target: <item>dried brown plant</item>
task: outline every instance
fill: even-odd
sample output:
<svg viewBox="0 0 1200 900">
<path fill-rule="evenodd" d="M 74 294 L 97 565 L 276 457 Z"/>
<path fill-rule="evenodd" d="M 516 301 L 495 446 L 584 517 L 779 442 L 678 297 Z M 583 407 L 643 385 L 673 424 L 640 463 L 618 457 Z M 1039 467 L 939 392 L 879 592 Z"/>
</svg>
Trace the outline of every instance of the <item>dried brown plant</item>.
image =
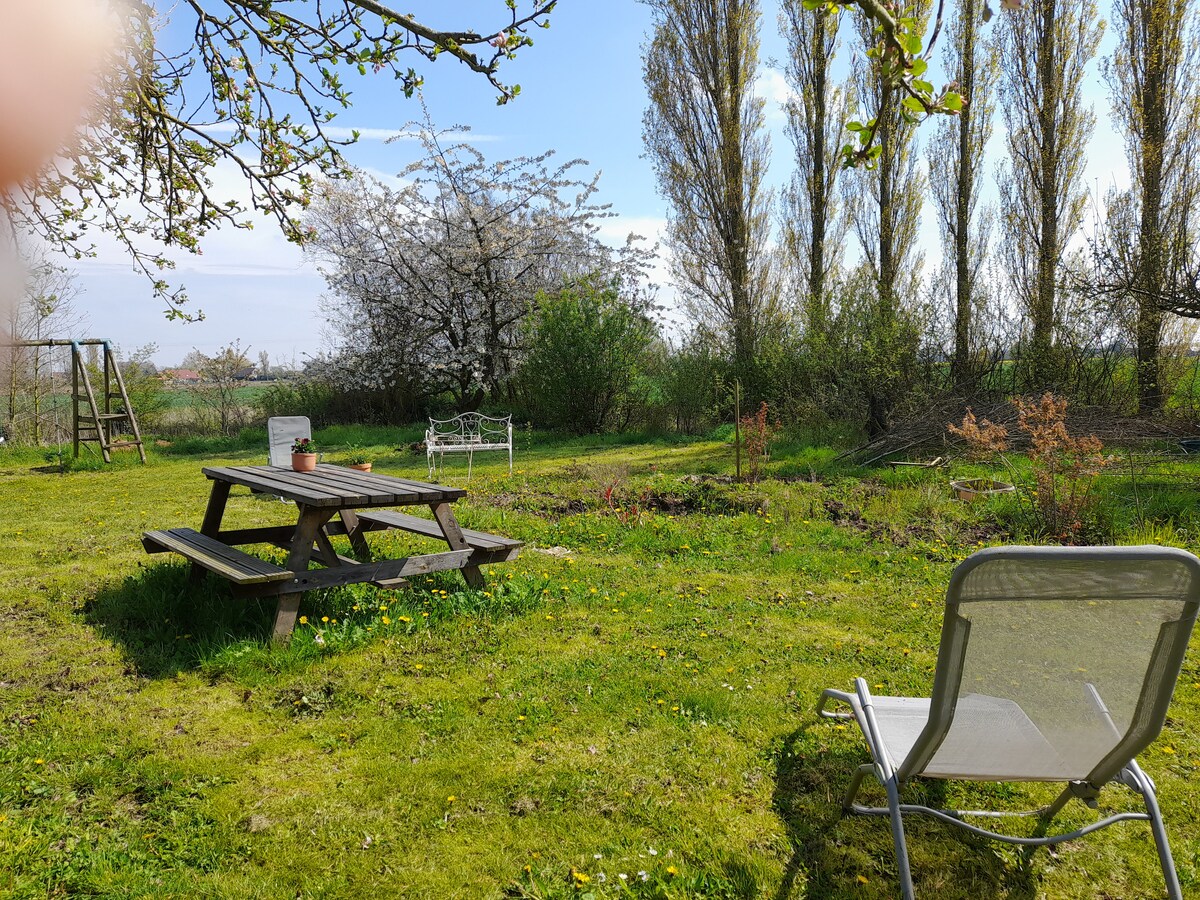
<svg viewBox="0 0 1200 900">
<path fill-rule="evenodd" d="M 1008 431 L 1006 426 L 993 423 L 987 419 L 978 422 L 972 409 L 968 408 L 960 426 L 949 424 L 947 429 L 952 433 L 961 437 L 965 440 L 970 458 L 977 460 L 989 459 L 1007 450 Z"/>
<path fill-rule="evenodd" d="M 1018 413 L 1017 427 L 1029 436 L 1030 446 L 1026 454 L 1031 464 L 1034 484 L 1022 486 L 1023 499 L 1027 499 L 1028 527 L 1034 534 L 1066 543 L 1076 543 L 1086 538 L 1092 505 L 1090 494 L 1094 479 L 1113 458 L 1102 453 L 1103 445 L 1094 435 L 1072 436 L 1066 424 L 1067 400 L 1048 391 L 1039 398 L 1018 398 L 1012 402 Z M 1000 458 L 1017 483 L 1020 475 L 1003 453 L 1008 449 L 1008 429 L 986 420 L 979 422 L 969 408 L 960 426 L 948 425 L 950 432 L 963 438 L 972 459 Z"/>
</svg>

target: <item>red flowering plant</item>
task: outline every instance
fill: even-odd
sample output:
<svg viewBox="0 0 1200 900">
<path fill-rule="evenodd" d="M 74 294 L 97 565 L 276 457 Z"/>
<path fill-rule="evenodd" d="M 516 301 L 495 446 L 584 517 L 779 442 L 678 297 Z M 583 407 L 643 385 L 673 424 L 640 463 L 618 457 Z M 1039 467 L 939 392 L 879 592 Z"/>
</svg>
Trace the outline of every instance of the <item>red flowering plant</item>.
<svg viewBox="0 0 1200 900">
<path fill-rule="evenodd" d="M 310 438 L 297 438 L 294 442 L 291 448 L 291 453 L 306 454 L 315 454 L 317 451 L 317 444 Z"/>
<path fill-rule="evenodd" d="M 745 452 L 749 471 L 745 475 L 745 480 L 751 483 L 757 482 L 761 475 L 761 467 L 768 457 L 768 445 L 781 427 L 778 421 L 773 422 L 768 421 L 768 404 L 763 400 L 756 415 L 743 417 L 739 424 L 742 446 Z"/>
</svg>

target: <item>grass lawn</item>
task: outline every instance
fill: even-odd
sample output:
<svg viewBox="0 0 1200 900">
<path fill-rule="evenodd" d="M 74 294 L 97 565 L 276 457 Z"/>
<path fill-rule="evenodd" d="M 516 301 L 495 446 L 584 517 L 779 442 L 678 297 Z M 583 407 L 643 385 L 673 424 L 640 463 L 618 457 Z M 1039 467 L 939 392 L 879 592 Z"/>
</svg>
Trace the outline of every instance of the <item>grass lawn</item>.
<svg viewBox="0 0 1200 900">
<path fill-rule="evenodd" d="M 0 585 L 0 895 L 15 897 L 545 897 L 874 898 L 899 894 L 887 820 L 842 819 L 837 808 L 853 767 L 867 758 L 858 732 L 816 719 L 819 690 L 865 676 L 878 693 L 928 693 L 950 570 L 977 546 L 1003 541 L 987 507 L 950 501 L 944 473 L 839 472 L 829 450 L 784 447 L 759 486 L 728 484 L 733 457 L 721 442 L 619 439 L 566 442 L 523 434 L 512 478 L 498 456 L 476 458 L 476 477 L 465 484 L 465 459 L 454 458 L 441 480 L 470 488 L 457 513 L 464 525 L 526 540 L 520 560 L 490 569 L 487 593 L 466 590 L 457 572 L 415 581 L 411 593 L 359 587 L 310 594 L 301 611 L 307 619 L 288 648 L 264 644 L 274 603 L 232 600 L 215 578 L 192 587 L 178 558 L 145 555 L 138 540 L 144 529 L 200 524 L 208 489 L 201 465 L 261 462 L 266 451 L 197 443 L 153 450 L 150 464 L 47 474 L 36 456 L 0 455 L 4 579 Z M 1024 862 L 1019 852 L 914 819 L 907 830 L 919 896 L 944 898 L 1149 898 L 1163 895 L 1149 828 L 1126 824 Z M 1200 897 L 1200 668 L 1193 653 L 1186 664 L 1164 736 L 1142 759 L 1158 788 L 1186 895 Z M 1110 533 L 1123 543 L 1152 539 L 1198 549 L 1193 480 L 1104 481 Z M 1055 789 L 930 785 L 927 799 L 968 808 L 1038 806 Z M 419 436 L 357 429 L 321 435 L 327 443 L 374 444 L 379 472 L 425 478 L 424 457 L 391 449 Z M 235 489 L 226 520 L 247 525 L 294 522 L 294 508 Z M 1121 790 L 1109 790 L 1101 802 L 1134 809 Z M 1081 805 L 1065 821 L 1088 821 Z"/>
</svg>

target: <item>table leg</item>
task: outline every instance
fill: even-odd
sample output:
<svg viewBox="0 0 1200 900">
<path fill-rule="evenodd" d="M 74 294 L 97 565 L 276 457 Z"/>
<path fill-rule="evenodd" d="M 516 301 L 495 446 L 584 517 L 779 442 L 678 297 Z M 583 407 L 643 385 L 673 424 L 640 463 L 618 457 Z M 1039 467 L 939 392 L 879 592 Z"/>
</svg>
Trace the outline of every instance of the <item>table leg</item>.
<svg viewBox="0 0 1200 900">
<path fill-rule="evenodd" d="M 449 503 L 432 503 L 430 507 L 446 541 L 452 550 L 471 549 L 464 537 L 461 527 L 457 522 Z M 478 589 L 486 587 L 486 580 L 478 566 L 469 565 L 463 568 L 463 576 L 469 586 Z"/>
<path fill-rule="evenodd" d="M 347 509 L 339 510 L 340 518 L 345 526 L 347 534 L 353 550 L 361 560 L 366 561 L 370 559 L 370 549 L 360 525 L 358 516 L 354 511 Z"/>
<path fill-rule="evenodd" d="M 202 525 L 200 530 L 203 535 L 215 538 L 219 532 L 221 523 L 231 489 L 232 483 L 213 479 L 210 495 Z M 192 583 L 199 583 L 204 577 L 207 570 L 193 562 L 189 578 Z"/>
<path fill-rule="evenodd" d="M 299 575 L 307 570 L 317 536 L 325 524 L 333 516 L 334 510 L 311 507 L 300 505 L 300 513 L 297 527 L 292 540 L 286 568 Z M 272 633 L 273 641 L 284 641 L 289 639 L 294 629 L 303 591 L 279 595 Z"/>
<path fill-rule="evenodd" d="M 317 531 L 316 540 L 316 557 L 328 567 L 342 566 L 342 562 L 339 557 L 328 536 L 323 528 Z"/>
</svg>

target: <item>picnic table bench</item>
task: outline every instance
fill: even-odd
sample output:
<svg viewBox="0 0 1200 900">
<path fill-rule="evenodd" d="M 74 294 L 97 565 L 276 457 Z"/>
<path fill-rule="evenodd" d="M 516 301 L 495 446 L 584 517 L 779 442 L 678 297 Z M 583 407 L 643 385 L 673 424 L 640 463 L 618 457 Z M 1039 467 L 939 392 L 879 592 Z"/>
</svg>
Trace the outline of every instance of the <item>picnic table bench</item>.
<svg viewBox="0 0 1200 900">
<path fill-rule="evenodd" d="M 476 451 L 507 450 L 509 459 L 509 473 L 512 474 L 512 453 L 513 447 L 511 415 L 502 417 L 491 417 L 475 412 L 467 412 L 445 420 L 429 419 L 430 425 L 426 432 L 425 439 L 430 478 L 434 478 L 438 465 L 444 464 L 444 454 L 448 452 L 465 452 L 468 456 L 468 480 L 471 476 L 473 456 Z"/>
<path fill-rule="evenodd" d="M 206 467 L 202 472 L 213 482 L 201 530 L 184 527 L 144 532 L 142 542 L 149 553 L 175 552 L 192 562 L 193 579 L 209 571 L 229 581 L 236 596 L 279 597 L 272 634 L 276 640 L 288 637 L 294 628 L 301 597 L 307 590 L 356 583 L 369 583 L 384 587 L 397 587 L 407 576 L 460 568 L 469 586 L 482 587 L 485 583 L 480 567 L 514 559 L 523 542 L 461 528 L 451 506 L 465 495 L 465 490 L 321 464 L 312 472 L 295 472 L 283 466 Z M 234 484 L 294 501 L 299 512 L 296 525 L 273 525 L 231 529 L 221 527 L 230 491 Z M 449 549 L 392 559 L 372 559 L 366 534 L 383 530 L 401 531 L 445 542 Z M 265 543 L 288 549 L 287 561 L 282 567 L 240 550 L 236 546 Z M 357 559 L 338 553 L 329 538 L 346 536 Z M 386 507 L 429 506 L 433 519 L 403 513 Z M 313 560 L 325 568 L 310 569 Z"/>
</svg>

